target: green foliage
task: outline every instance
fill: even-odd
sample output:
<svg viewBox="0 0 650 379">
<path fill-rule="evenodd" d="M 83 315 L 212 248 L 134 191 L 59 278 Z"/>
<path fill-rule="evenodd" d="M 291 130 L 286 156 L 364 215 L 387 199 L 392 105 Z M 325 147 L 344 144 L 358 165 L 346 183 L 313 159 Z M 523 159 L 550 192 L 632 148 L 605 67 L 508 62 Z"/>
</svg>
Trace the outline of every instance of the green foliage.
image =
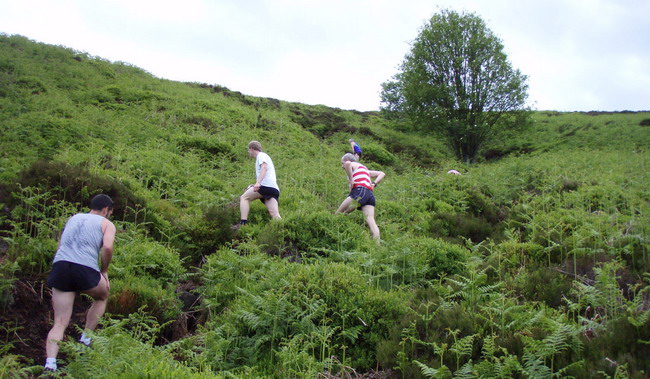
<svg viewBox="0 0 650 379">
<path fill-rule="evenodd" d="M 391 153 L 382 147 L 378 145 L 372 144 L 364 144 L 363 149 L 363 154 L 362 159 L 377 163 L 384 166 L 393 166 L 396 162 L 396 157 Z"/>
<path fill-rule="evenodd" d="M 298 337 L 308 342 L 290 359 L 297 359 L 307 353 L 315 359 L 306 362 L 325 364 L 331 355 L 339 356 L 343 364 L 350 362 L 355 367 L 370 367 L 373 361 L 373 346 L 387 331 L 391 324 L 387 315 L 397 315 L 403 312 L 403 302 L 394 294 L 372 290 L 361 274 L 353 268 L 340 264 L 316 264 L 293 266 L 284 265 L 271 271 L 266 267 L 247 274 L 256 276 L 263 275 L 270 277 L 264 285 L 265 290 L 253 292 L 253 288 L 239 289 L 237 294 L 227 291 L 227 285 L 223 285 L 226 296 L 237 296 L 229 304 L 230 311 L 215 319 L 208 327 L 206 346 L 207 359 L 214 364 L 227 369 L 234 363 L 247 365 L 262 361 L 273 361 L 277 358 L 269 353 L 280 350 L 282 359 L 287 360 L 292 345 L 291 336 Z"/>
<path fill-rule="evenodd" d="M 175 360 L 173 356 L 163 348 L 154 346 L 155 337 L 160 333 L 163 326 L 141 312 L 136 312 L 121 320 L 108 320 L 98 332 L 92 335 L 93 339 L 92 349 L 75 342 L 67 342 L 63 343 L 62 351 L 66 352 L 72 360 L 64 367 L 60 369 L 61 373 L 71 377 L 100 377 L 113 378 L 136 377 L 173 377 L 196 378 L 212 378 L 219 377 L 204 367 L 198 369 L 190 368 Z"/>
<path fill-rule="evenodd" d="M 201 218 L 197 217 L 190 220 L 182 227 L 187 236 L 187 240 L 181 244 L 181 256 L 188 259 L 188 263 L 197 264 L 206 256 L 210 255 L 233 239 L 235 234 L 231 227 L 240 219 L 237 211 L 230 205 L 224 206 L 210 206 L 203 214 Z"/>
<path fill-rule="evenodd" d="M 172 248 L 164 246 L 157 242 L 150 240 L 139 238 L 134 238 L 129 240 L 126 238 L 119 238 L 117 248 L 120 252 L 114 256 L 110 268 L 112 276 L 117 278 L 138 277 L 147 277 L 155 279 L 165 283 L 177 283 L 185 271 L 178 252 Z"/>
<path fill-rule="evenodd" d="M 464 263 L 468 256 L 467 250 L 459 246 L 441 241 L 436 239 L 421 238 L 408 241 L 402 244 L 396 244 L 393 248 L 412 252 L 412 257 L 408 260 L 413 259 L 421 260 L 424 265 L 423 272 L 424 280 L 431 280 L 459 273 L 463 271 Z M 396 254 L 399 250 L 393 250 L 391 254 L 395 254 L 395 263 L 398 263 L 403 258 Z"/>
<path fill-rule="evenodd" d="M 110 195 L 114 202 L 114 218 L 134 221 L 136 216 L 132 212 L 133 208 L 138 208 L 144 206 L 144 201 L 138 197 L 123 184 L 110 178 L 93 175 L 84 168 L 72 166 L 65 163 L 44 160 L 35 162 L 30 168 L 21 172 L 17 182 L 22 188 L 32 187 L 44 192 L 51 192 L 51 199 L 64 200 L 73 204 L 87 204 L 93 196 L 99 193 Z M 9 202 L 10 207 L 15 203 Z"/>
<path fill-rule="evenodd" d="M 4 378 L 25 378 L 32 377 L 38 373 L 43 368 L 36 366 L 28 367 L 24 367 L 20 360 L 19 356 L 10 354 L 5 356 L 4 353 L 0 359 L 0 376 Z"/>
<path fill-rule="evenodd" d="M 13 292 L 13 284 L 15 280 L 14 273 L 18 270 L 19 266 L 17 262 L 9 262 L 11 261 L 4 262 L 0 261 L 0 308 L 4 312 L 14 303 Z"/>
<path fill-rule="evenodd" d="M 128 275 L 123 278 L 111 279 L 111 294 L 108 301 L 107 312 L 116 315 L 127 316 L 139 310 L 144 306 L 144 311 L 160 322 L 174 320 L 180 315 L 181 309 L 181 305 L 179 300 L 176 295 L 173 283 L 163 283 L 157 280 L 146 277 L 140 277 Z"/>
<path fill-rule="evenodd" d="M 194 136 L 180 135 L 177 139 L 178 145 L 183 148 L 194 149 L 213 155 L 224 155 L 229 156 L 233 154 L 231 145 L 225 142 L 223 142 L 209 136 Z"/>
<path fill-rule="evenodd" d="M 37 95 L 47 91 L 44 85 L 39 78 L 26 76 L 28 77 L 21 77 L 16 80 L 16 83 L 19 88 L 29 91 L 33 95 Z"/>
<path fill-rule="evenodd" d="M 298 107 L 293 107 L 291 111 L 291 119 L 298 124 L 320 138 L 325 138 L 339 132 L 355 132 L 357 129 L 347 124 L 345 117 L 341 114 L 340 110 L 330 108 L 322 106 L 318 106 L 311 109 L 301 109 Z"/>
<path fill-rule="evenodd" d="M 428 221 L 428 228 L 432 236 L 443 238 L 462 243 L 463 239 L 469 239 L 476 243 L 483 241 L 488 238 L 499 239 L 502 233 L 504 220 L 507 216 L 507 212 L 503 210 L 504 206 L 498 204 L 490 193 L 490 189 L 483 185 L 479 187 L 474 183 L 449 175 L 450 177 L 435 184 L 430 191 L 434 194 L 427 203 L 427 209 L 433 212 Z"/>
<path fill-rule="evenodd" d="M 444 155 L 440 151 L 445 149 L 438 145 L 440 141 L 430 140 L 424 136 L 414 135 L 406 135 L 394 134 L 393 131 L 387 131 L 382 134 L 382 141 L 389 155 L 385 159 L 390 163 L 385 163 L 379 160 L 373 158 L 372 160 L 382 164 L 394 166 L 396 170 L 401 167 L 404 160 L 409 161 L 414 165 L 424 167 L 429 167 L 434 166 L 444 159 Z M 364 147 L 364 154 L 368 154 Z M 395 165 L 396 161 L 401 164 Z"/>
<path fill-rule="evenodd" d="M 320 211 L 297 217 L 288 217 L 278 222 L 271 222 L 259 232 L 258 243 L 266 253 L 285 257 L 292 256 L 297 259 L 314 255 L 327 255 L 332 251 L 343 251 L 354 250 L 358 243 L 354 233 L 363 233 L 360 227 L 350 218 L 343 215 L 336 215 L 330 212 Z"/>
<path fill-rule="evenodd" d="M 156 78 L 141 69 L 15 36 L 0 35 L 0 57 L 0 288 L 7 308 L 12 292 L 26 290 L 16 282 L 42 285 L 56 249 L 56 241 L 68 217 L 80 211 L 94 193 L 108 192 L 119 202 L 113 220 L 119 231 L 110 275 L 112 288 L 107 311 L 121 317 L 100 327 L 93 350 L 70 343 L 65 364 L 71 377 L 104 376 L 344 377 L 381 375 L 424 376 L 468 377 L 613 376 L 643 377 L 649 371 L 648 299 L 648 142 L 647 112 L 537 112 L 497 124 L 500 137 L 485 141 L 474 165 L 458 162 L 442 140 L 431 138 L 428 131 L 414 132 L 408 119 L 387 119 L 377 112 L 359 112 L 251 97 L 218 85 L 173 82 Z M 377 192 L 376 218 L 383 238 L 379 244 L 369 238 L 362 212 L 335 216 L 334 212 L 348 191 L 339 162 L 351 136 L 359 141 L 369 164 L 388 173 Z M 261 201 L 252 203 L 249 225 L 235 232 L 230 227 L 238 218 L 238 198 L 253 179 L 253 161 L 245 154 L 248 141 L 259 139 L 274 161 L 281 190 L 281 220 L 271 221 Z M 22 363 L 43 359 L 19 342 L 26 330 L 2 312 L 5 339 L 2 376 L 37 375 L 41 372 Z M 178 295 L 189 292 L 199 297 L 190 311 L 182 314 Z M 36 315 L 31 322 L 41 326 L 49 321 Z M 453 168 L 463 175 L 446 175 Z M 441 118 L 454 121 L 454 112 Z"/>
<path fill-rule="evenodd" d="M 573 283 L 568 276 L 553 268 L 539 267 L 535 269 L 529 268 L 512 279 L 513 290 L 529 301 L 537 301 L 542 302 L 551 307 L 557 307 L 561 306 L 563 297 L 571 291 Z"/>
<path fill-rule="evenodd" d="M 492 225 L 483 219 L 476 216 L 442 212 L 435 214 L 431 220 L 429 225 L 432 235 L 437 236 L 454 238 L 463 237 L 468 238 L 474 242 L 480 242 L 490 237 L 495 236 L 497 232 Z"/>
<path fill-rule="evenodd" d="M 7 245 L 6 256 L 9 262 L 15 262 L 14 268 L 25 274 L 38 274 L 43 273 L 49 268 L 57 247 L 56 239 L 62 230 L 67 218 L 76 211 L 75 207 L 65 201 L 57 200 L 52 193 L 39 190 L 38 188 L 27 187 L 11 194 L 12 198 L 11 202 L 15 204 L 7 221 L 8 230 L 2 238 Z"/>
</svg>

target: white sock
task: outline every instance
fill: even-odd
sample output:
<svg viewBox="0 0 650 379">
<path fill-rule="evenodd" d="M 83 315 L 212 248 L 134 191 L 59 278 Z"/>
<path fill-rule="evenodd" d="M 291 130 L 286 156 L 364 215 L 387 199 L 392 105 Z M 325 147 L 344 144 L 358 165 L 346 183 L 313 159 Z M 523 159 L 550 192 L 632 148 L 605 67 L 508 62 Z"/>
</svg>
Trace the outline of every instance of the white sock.
<svg viewBox="0 0 650 379">
<path fill-rule="evenodd" d="M 57 370 L 57 367 L 56 358 L 48 358 L 50 357 L 46 358 L 46 362 L 44 366 L 46 369 Z"/>
<path fill-rule="evenodd" d="M 80 336 L 79 342 L 80 342 L 88 346 L 89 346 L 91 342 L 91 338 L 85 335 L 85 333 L 82 333 L 81 338 Z"/>
</svg>

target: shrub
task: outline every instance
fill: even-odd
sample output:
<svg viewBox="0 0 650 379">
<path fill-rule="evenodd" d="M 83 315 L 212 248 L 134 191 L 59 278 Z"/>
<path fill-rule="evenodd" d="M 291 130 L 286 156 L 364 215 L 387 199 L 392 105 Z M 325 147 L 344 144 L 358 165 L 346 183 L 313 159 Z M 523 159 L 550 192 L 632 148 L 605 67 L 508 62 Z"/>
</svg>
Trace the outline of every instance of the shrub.
<svg viewBox="0 0 650 379">
<path fill-rule="evenodd" d="M 285 261 L 278 260 L 259 253 L 241 255 L 233 250 L 226 248 L 222 248 L 208 257 L 200 269 L 202 284 L 200 291 L 204 296 L 203 306 L 211 313 L 218 314 L 225 308 L 231 308 L 230 303 L 245 292 L 241 291 L 259 292 L 261 288 L 265 289 L 278 284 L 275 279 L 280 280 L 286 277 L 288 268 Z"/>
<path fill-rule="evenodd" d="M 535 257 L 539 259 L 545 258 L 548 264 L 563 262 L 566 258 L 570 249 L 573 234 L 580 229 L 584 219 L 580 218 L 581 213 L 572 210 L 558 209 L 543 213 L 538 213 L 529 222 L 526 235 L 528 241 L 544 247 L 544 256 Z"/>
<path fill-rule="evenodd" d="M 176 319 L 181 314 L 181 303 L 176 295 L 174 286 L 170 283 L 165 283 L 152 278 L 132 276 L 129 275 L 123 278 L 118 278 L 111 280 L 111 292 L 108 302 L 107 311 L 112 314 L 126 316 L 136 312 L 145 305 L 145 312 L 156 318 L 159 322 L 163 322 Z"/>
<path fill-rule="evenodd" d="M 134 223 L 138 226 L 142 226 L 157 239 L 164 239 L 162 232 L 169 229 L 169 222 L 155 212 L 151 212 L 146 206 L 144 199 L 137 195 L 128 187 L 120 181 L 110 177 L 101 176 L 92 174 L 83 167 L 70 165 L 60 162 L 43 160 L 33 163 L 31 167 L 21 171 L 17 183 L 21 188 L 30 187 L 42 193 L 46 192 L 51 195 L 46 204 L 50 205 L 60 201 L 76 205 L 89 204 L 92 197 L 97 194 L 102 193 L 109 195 L 114 202 L 114 207 L 112 219 Z M 7 204 L 11 210 L 16 204 L 16 200 L 10 200 Z M 10 190 L 17 191 L 15 186 Z"/>
<path fill-rule="evenodd" d="M 479 217 L 492 224 L 495 224 L 503 220 L 505 217 L 500 210 L 495 204 L 494 201 L 477 189 L 473 188 L 468 191 L 466 201 L 467 211 L 475 216 Z"/>
<path fill-rule="evenodd" d="M 164 246 L 155 241 L 139 239 L 134 239 L 123 244 L 119 243 L 117 252 L 114 256 L 113 262 L 110 269 L 118 274 L 115 277 L 123 278 L 131 276 L 136 277 L 147 277 L 156 279 L 162 282 L 176 283 L 185 270 L 182 266 L 181 260 L 177 251 L 169 247 Z"/>
<path fill-rule="evenodd" d="M 519 271 L 513 278 L 513 287 L 514 291 L 528 301 L 533 302 L 539 301 L 544 303 L 550 307 L 557 308 L 563 304 L 562 298 L 571 292 L 572 284 L 572 280 L 566 275 L 558 271 L 554 268 L 545 267 L 541 267 L 537 265 L 530 265 L 525 272 Z"/>
<path fill-rule="evenodd" d="M 375 361 L 374 354 L 376 344 L 385 337 L 394 320 L 399 319 L 405 310 L 405 298 L 397 293 L 384 292 L 371 289 L 359 271 L 344 264 L 315 264 L 294 266 L 290 271 L 283 271 L 273 287 L 256 293 L 245 291 L 231 303 L 230 311 L 211 321 L 206 339 L 206 360 L 217 367 L 226 369 L 235 365 L 250 365 L 261 361 L 273 363 L 276 355 L 272 352 L 280 346 L 286 347 L 280 356 L 285 362 L 292 338 L 302 338 L 305 342 L 304 348 L 294 352 L 299 355 L 307 353 L 321 363 L 335 354 L 343 364 L 364 369 L 370 368 Z M 277 274 L 267 273 L 275 279 Z"/>
<path fill-rule="evenodd" d="M 32 94 L 40 94 L 46 92 L 46 87 L 39 78 L 33 77 L 22 77 L 17 80 L 16 83 L 19 87 L 28 90 Z"/>
<path fill-rule="evenodd" d="M 63 200 L 73 204 L 85 204 L 96 194 L 103 193 L 111 196 L 114 202 L 113 218 L 128 221 L 134 221 L 137 216 L 133 210 L 145 206 L 144 201 L 123 184 L 111 178 L 97 176 L 90 173 L 84 168 L 60 162 L 40 160 L 34 163 L 27 169 L 21 172 L 17 182 L 23 187 L 30 187 L 39 188 L 43 191 L 48 191 L 52 192 L 52 198 L 48 201 Z M 9 206 L 15 205 L 10 202 Z"/>
<path fill-rule="evenodd" d="M 444 277 L 462 272 L 463 268 L 468 256 L 468 251 L 463 247 L 432 238 L 404 238 L 391 242 L 386 242 L 386 246 L 382 249 L 381 254 L 373 254 L 373 259 L 377 261 L 377 270 L 391 272 L 391 283 L 410 284 L 422 284 Z"/>
<path fill-rule="evenodd" d="M 207 130 L 213 130 L 218 128 L 218 126 L 216 122 L 210 118 L 198 115 L 192 115 L 194 116 L 185 117 L 184 122 L 201 126 Z"/>
<path fill-rule="evenodd" d="M 389 166 L 395 164 L 396 158 L 393 154 L 382 147 L 378 145 L 374 144 L 365 144 L 362 146 L 363 152 L 362 157 L 362 161 L 368 160 L 382 165 Z M 372 169 L 372 167 L 369 168 Z"/>
<path fill-rule="evenodd" d="M 569 192 L 577 190 L 580 186 L 580 182 L 573 180 L 565 178 L 562 180 L 561 192 Z"/>
<path fill-rule="evenodd" d="M 361 233 L 359 225 L 355 225 L 354 218 L 323 211 L 297 216 L 289 217 L 279 222 L 271 222 L 260 232 L 257 238 L 258 243 L 266 253 L 273 255 L 300 257 L 314 255 L 328 255 L 332 251 L 343 251 L 354 250 L 357 245 L 357 236 Z"/>
<path fill-rule="evenodd" d="M 16 279 L 13 274 L 18 270 L 18 263 L 16 262 L 4 261 L 0 260 L 0 308 L 3 313 L 6 312 L 7 308 L 13 305 L 14 301 L 13 294 L 13 283 Z M 5 352 L 0 350 L 0 354 Z"/>
<path fill-rule="evenodd" d="M 22 378 L 35 377 L 39 373 L 34 369 L 42 370 L 42 367 L 35 366 L 29 367 L 24 367 L 23 361 L 24 357 L 12 354 L 3 354 L 0 358 L 0 377 L 7 378 Z"/>
<path fill-rule="evenodd" d="M 533 262 L 538 258 L 543 256 L 544 248 L 543 246 L 530 242 L 523 242 L 505 241 L 496 245 L 487 258 L 489 263 L 499 270 L 501 272 L 515 270 L 521 267 L 525 267 L 528 263 Z"/>
<path fill-rule="evenodd" d="M 435 239 L 419 239 L 415 241 L 414 247 L 418 253 L 423 255 L 428 267 L 426 274 L 427 279 L 434 279 L 459 273 L 463 270 L 463 265 L 468 257 L 468 253 L 466 249 L 460 246 Z"/>
<path fill-rule="evenodd" d="M 453 241 L 459 241 L 460 237 L 470 239 L 473 243 L 478 243 L 487 239 L 498 235 L 502 228 L 501 226 L 494 226 L 482 218 L 466 214 L 441 212 L 433 215 L 429 223 L 429 229 L 433 236 L 444 237 L 448 237 Z"/>
<path fill-rule="evenodd" d="M 644 119 L 639 122 L 640 127 L 641 126 L 650 126 L 650 119 Z"/>
<path fill-rule="evenodd" d="M 223 206 L 212 206 L 207 209 L 201 218 L 196 218 L 181 227 L 188 237 L 180 247 L 182 257 L 187 259 L 187 264 L 197 264 L 205 257 L 217 251 L 220 247 L 229 242 L 234 238 L 235 234 L 231 227 L 237 221 L 239 216 L 236 208 L 228 204 Z"/>
<path fill-rule="evenodd" d="M 156 337 L 160 333 L 162 326 L 142 312 L 136 312 L 121 320 L 107 320 L 97 332 L 93 334 L 93 342 L 92 349 L 85 348 L 74 342 L 66 342 L 62 343 L 62 349 L 71 361 L 64 367 L 60 368 L 61 374 L 71 377 L 133 378 L 137 377 L 164 378 L 180 377 L 189 379 L 198 378 L 214 378 L 215 374 L 204 369 L 196 369 L 188 367 L 177 361 L 168 350 L 159 348 L 153 345 Z"/>
<path fill-rule="evenodd" d="M 3 241 L 7 244 L 6 256 L 8 260 L 16 263 L 23 274 L 38 274 L 43 273 L 50 268 L 53 257 L 57 248 L 57 240 L 68 218 L 79 210 L 75 206 L 64 201 L 57 201 L 51 192 L 43 191 L 30 187 L 25 187 L 12 194 L 9 202 L 14 205 L 9 212 L 9 216 L 6 222 Z"/>
<path fill-rule="evenodd" d="M 176 142 L 180 147 L 199 150 L 212 155 L 233 155 L 233 153 L 231 145 L 225 142 L 206 136 L 196 136 L 182 135 L 176 138 Z"/>
<path fill-rule="evenodd" d="M 345 132 L 352 133 L 356 132 L 356 128 L 349 125 L 340 113 L 340 111 L 332 108 L 320 107 L 318 109 L 300 108 L 294 105 L 291 110 L 291 117 L 292 121 L 298 124 L 319 138 L 325 138 L 333 135 L 339 132 Z"/>
<path fill-rule="evenodd" d="M 413 159 L 412 163 L 419 166 L 432 166 L 441 160 L 442 156 L 434 150 L 426 146 L 422 146 L 416 142 L 410 142 L 396 136 L 392 136 L 384 140 L 385 147 L 390 153 L 404 155 L 412 157 Z"/>
</svg>

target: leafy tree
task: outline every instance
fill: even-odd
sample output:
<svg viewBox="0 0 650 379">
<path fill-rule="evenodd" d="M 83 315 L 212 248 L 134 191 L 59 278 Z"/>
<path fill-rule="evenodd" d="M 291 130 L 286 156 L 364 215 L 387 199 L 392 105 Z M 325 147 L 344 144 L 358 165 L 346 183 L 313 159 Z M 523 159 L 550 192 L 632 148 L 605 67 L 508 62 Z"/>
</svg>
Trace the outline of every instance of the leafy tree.
<svg viewBox="0 0 650 379">
<path fill-rule="evenodd" d="M 458 158 L 468 162 L 475 160 L 479 150 L 490 138 L 494 138 L 501 131 L 523 126 L 524 106 L 527 94 L 526 76 L 511 67 L 500 39 L 489 30 L 481 18 L 475 15 L 447 10 L 433 16 L 422 29 L 400 67 L 401 71 L 389 81 L 382 84 L 382 112 L 390 118 L 410 121 L 414 127 L 441 135 Z"/>
</svg>

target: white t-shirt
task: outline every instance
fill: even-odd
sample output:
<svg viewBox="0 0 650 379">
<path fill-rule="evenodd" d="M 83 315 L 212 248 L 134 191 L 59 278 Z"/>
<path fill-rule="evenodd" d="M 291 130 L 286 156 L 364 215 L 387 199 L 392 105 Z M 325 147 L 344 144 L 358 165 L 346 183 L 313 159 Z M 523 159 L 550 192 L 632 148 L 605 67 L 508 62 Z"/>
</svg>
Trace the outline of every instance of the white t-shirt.
<svg viewBox="0 0 650 379">
<path fill-rule="evenodd" d="M 260 174 L 262 164 L 265 163 L 267 164 L 267 169 L 266 174 L 264 178 L 260 184 L 262 186 L 274 188 L 279 191 L 279 187 L 277 183 L 275 170 L 274 165 L 269 155 L 263 152 L 259 152 L 256 158 L 255 166 L 256 174 L 256 178 L 258 178 Z"/>
</svg>

